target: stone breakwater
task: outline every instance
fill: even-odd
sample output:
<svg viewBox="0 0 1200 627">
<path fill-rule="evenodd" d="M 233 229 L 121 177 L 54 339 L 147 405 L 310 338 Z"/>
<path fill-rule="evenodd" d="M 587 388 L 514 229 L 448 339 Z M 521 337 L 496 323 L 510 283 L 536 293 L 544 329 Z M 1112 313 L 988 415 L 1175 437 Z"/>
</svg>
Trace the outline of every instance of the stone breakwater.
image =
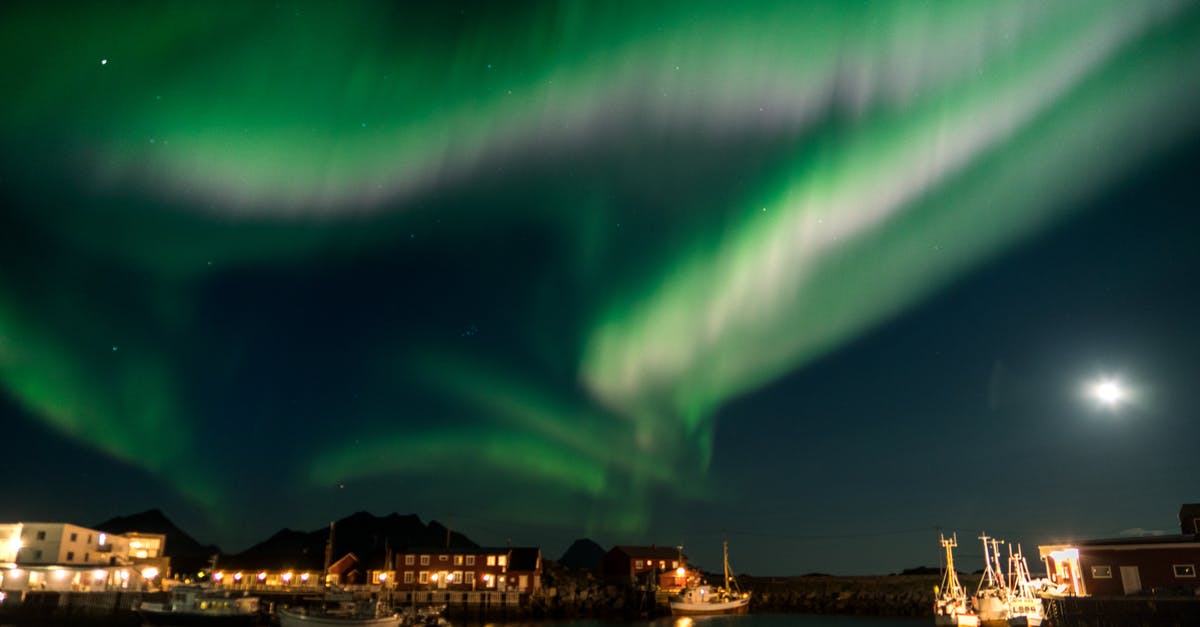
<svg viewBox="0 0 1200 627">
<path fill-rule="evenodd" d="M 743 576 L 738 578 L 742 588 L 753 593 L 751 613 L 769 612 L 909 617 L 932 616 L 933 588 L 941 578 L 936 575 L 899 575 L 890 576 L 835 577 L 831 576 L 781 577 L 772 578 Z M 668 613 L 666 593 L 657 594 L 604 584 L 589 577 L 560 577 L 553 584 L 531 598 L 529 608 L 532 617 L 561 618 L 591 617 L 626 618 L 663 615 Z"/>
<path fill-rule="evenodd" d="M 936 575 L 898 575 L 850 577 L 816 576 L 773 578 L 744 577 L 739 579 L 743 588 L 753 592 L 752 612 L 791 612 L 813 614 L 833 614 L 887 616 L 931 616 L 934 596 L 933 589 L 941 578 Z"/>
</svg>

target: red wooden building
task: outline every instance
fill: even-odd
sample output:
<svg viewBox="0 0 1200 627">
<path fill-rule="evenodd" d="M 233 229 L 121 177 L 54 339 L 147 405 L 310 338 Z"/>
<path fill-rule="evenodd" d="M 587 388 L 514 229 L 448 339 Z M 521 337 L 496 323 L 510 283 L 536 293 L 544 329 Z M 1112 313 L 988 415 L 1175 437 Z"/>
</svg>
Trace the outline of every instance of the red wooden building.
<svg viewBox="0 0 1200 627">
<path fill-rule="evenodd" d="M 540 549 L 535 547 L 505 548 L 412 548 L 397 554 L 394 559 L 394 586 L 400 590 L 438 590 L 461 591 L 533 592 L 541 587 L 542 563 Z"/>
<path fill-rule="evenodd" d="M 1090 540 L 1073 543 L 1038 546 L 1040 555 L 1045 562 L 1049 578 L 1066 592 L 1077 596 L 1164 595 L 1200 595 L 1200 581 L 1197 577 L 1197 568 L 1200 564 L 1200 504 L 1185 504 L 1180 509 L 1180 534 L 1142 537 Z"/>
<path fill-rule="evenodd" d="M 602 570 L 606 580 L 622 583 L 640 583 L 647 584 L 653 581 L 659 589 L 676 589 L 685 586 L 687 571 L 687 560 L 679 547 L 637 546 L 618 545 L 612 548 L 604 557 L 602 564 Z"/>
</svg>

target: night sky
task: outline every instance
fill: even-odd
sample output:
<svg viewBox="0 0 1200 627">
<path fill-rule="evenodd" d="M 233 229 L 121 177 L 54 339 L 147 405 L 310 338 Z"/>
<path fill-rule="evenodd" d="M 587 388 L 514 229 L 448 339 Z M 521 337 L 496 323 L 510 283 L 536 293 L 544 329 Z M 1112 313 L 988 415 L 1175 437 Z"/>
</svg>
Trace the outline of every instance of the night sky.
<svg viewBox="0 0 1200 627">
<path fill-rule="evenodd" d="M 577 536 L 609 544 L 680 544 L 700 564 L 719 569 L 720 537 L 729 537 L 735 569 L 759 574 L 884 573 L 938 561 L 937 528 L 959 532 L 964 567 L 974 567 L 980 531 L 1026 544 L 1171 531 L 1181 502 L 1198 501 L 1200 260 L 1200 5 L 1194 2 L 770 2 L 232 3 L 4 3 L 0 17 L 0 427 L 5 459 L 0 520 L 64 520 L 84 525 L 157 506 L 199 539 L 237 552 L 285 525 L 311 531 L 358 510 L 435 518 L 485 544 L 537 544 L 553 559 Z M 1126 386 L 1127 402 L 1103 407 L 1083 391 L 1106 376 Z"/>
</svg>

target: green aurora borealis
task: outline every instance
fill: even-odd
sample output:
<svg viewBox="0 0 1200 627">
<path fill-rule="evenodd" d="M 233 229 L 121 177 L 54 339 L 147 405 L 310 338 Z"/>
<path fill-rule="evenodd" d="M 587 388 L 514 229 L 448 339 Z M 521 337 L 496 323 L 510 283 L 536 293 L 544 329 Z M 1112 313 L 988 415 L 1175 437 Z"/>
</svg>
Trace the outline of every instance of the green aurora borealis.
<svg viewBox="0 0 1200 627">
<path fill-rule="evenodd" d="M 722 408 L 816 362 L 925 301 L 1009 249 L 1045 231 L 1196 135 L 1200 56 L 1200 12 L 1194 2 L 561 2 L 421 8 L 379 3 L 106 3 L 5 5 L 0 30 L 7 96 L 0 108 L 6 202 L 0 240 L 0 386 L 22 414 L 79 445 L 146 473 L 206 514 L 216 529 L 232 529 L 246 480 L 264 492 L 271 483 L 235 470 L 264 462 L 281 471 L 286 499 L 313 492 L 321 506 L 359 508 L 336 485 L 400 485 L 399 510 L 446 507 L 411 491 L 413 485 L 452 486 L 495 518 L 635 536 L 653 528 L 657 499 L 721 504 L 727 479 L 709 475 Z M 498 498 L 513 482 L 531 489 Z"/>
</svg>

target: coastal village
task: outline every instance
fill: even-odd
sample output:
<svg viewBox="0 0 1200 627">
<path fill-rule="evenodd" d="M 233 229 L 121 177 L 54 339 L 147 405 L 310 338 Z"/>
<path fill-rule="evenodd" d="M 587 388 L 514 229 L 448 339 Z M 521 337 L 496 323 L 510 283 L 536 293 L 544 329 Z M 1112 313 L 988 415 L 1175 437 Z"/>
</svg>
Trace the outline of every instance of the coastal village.
<svg viewBox="0 0 1200 627">
<path fill-rule="evenodd" d="M 645 617 L 664 615 L 691 590 L 706 602 L 721 596 L 737 611 L 933 616 L 938 625 L 1076 625 L 1141 624 L 1138 617 L 1156 616 L 1163 621 L 1144 624 L 1200 624 L 1200 582 L 1195 575 L 1200 559 L 1200 504 L 1185 504 L 1179 510 L 1180 534 L 1048 544 L 1036 547 L 1042 568 L 1029 569 L 1019 549 L 1009 548 L 1007 569 L 1002 565 L 1000 541 L 982 535 L 986 567 L 976 575 L 957 571 L 952 553 L 958 538 L 943 536 L 944 562 L 940 574 L 917 572 L 882 577 L 732 577 L 726 552 L 725 572 L 708 574 L 689 562 L 683 547 L 618 545 L 606 549 L 588 540 L 579 540 L 558 560 L 547 560 L 537 546 L 482 546 L 434 521 L 424 525 L 416 516 L 355 514 L 310 533 L 284 530 L 238 554 L 224 555 L 195 541 L 156 510 L 87 527 L 68 522 L 13 522 L 0 524 L 0 622 L 21 622 L 72 614 L 116 613 L 130 616 L 140 604 L 154 605 L 178 591 L 201 590 L 262 601 L 254 613 L 269 621 L 276 610 L 330 590 L 407 607 L 436 607 L 452 618 Z M 1120 623 L 1094 622 L 1099 612 Z"/>
</svg>

